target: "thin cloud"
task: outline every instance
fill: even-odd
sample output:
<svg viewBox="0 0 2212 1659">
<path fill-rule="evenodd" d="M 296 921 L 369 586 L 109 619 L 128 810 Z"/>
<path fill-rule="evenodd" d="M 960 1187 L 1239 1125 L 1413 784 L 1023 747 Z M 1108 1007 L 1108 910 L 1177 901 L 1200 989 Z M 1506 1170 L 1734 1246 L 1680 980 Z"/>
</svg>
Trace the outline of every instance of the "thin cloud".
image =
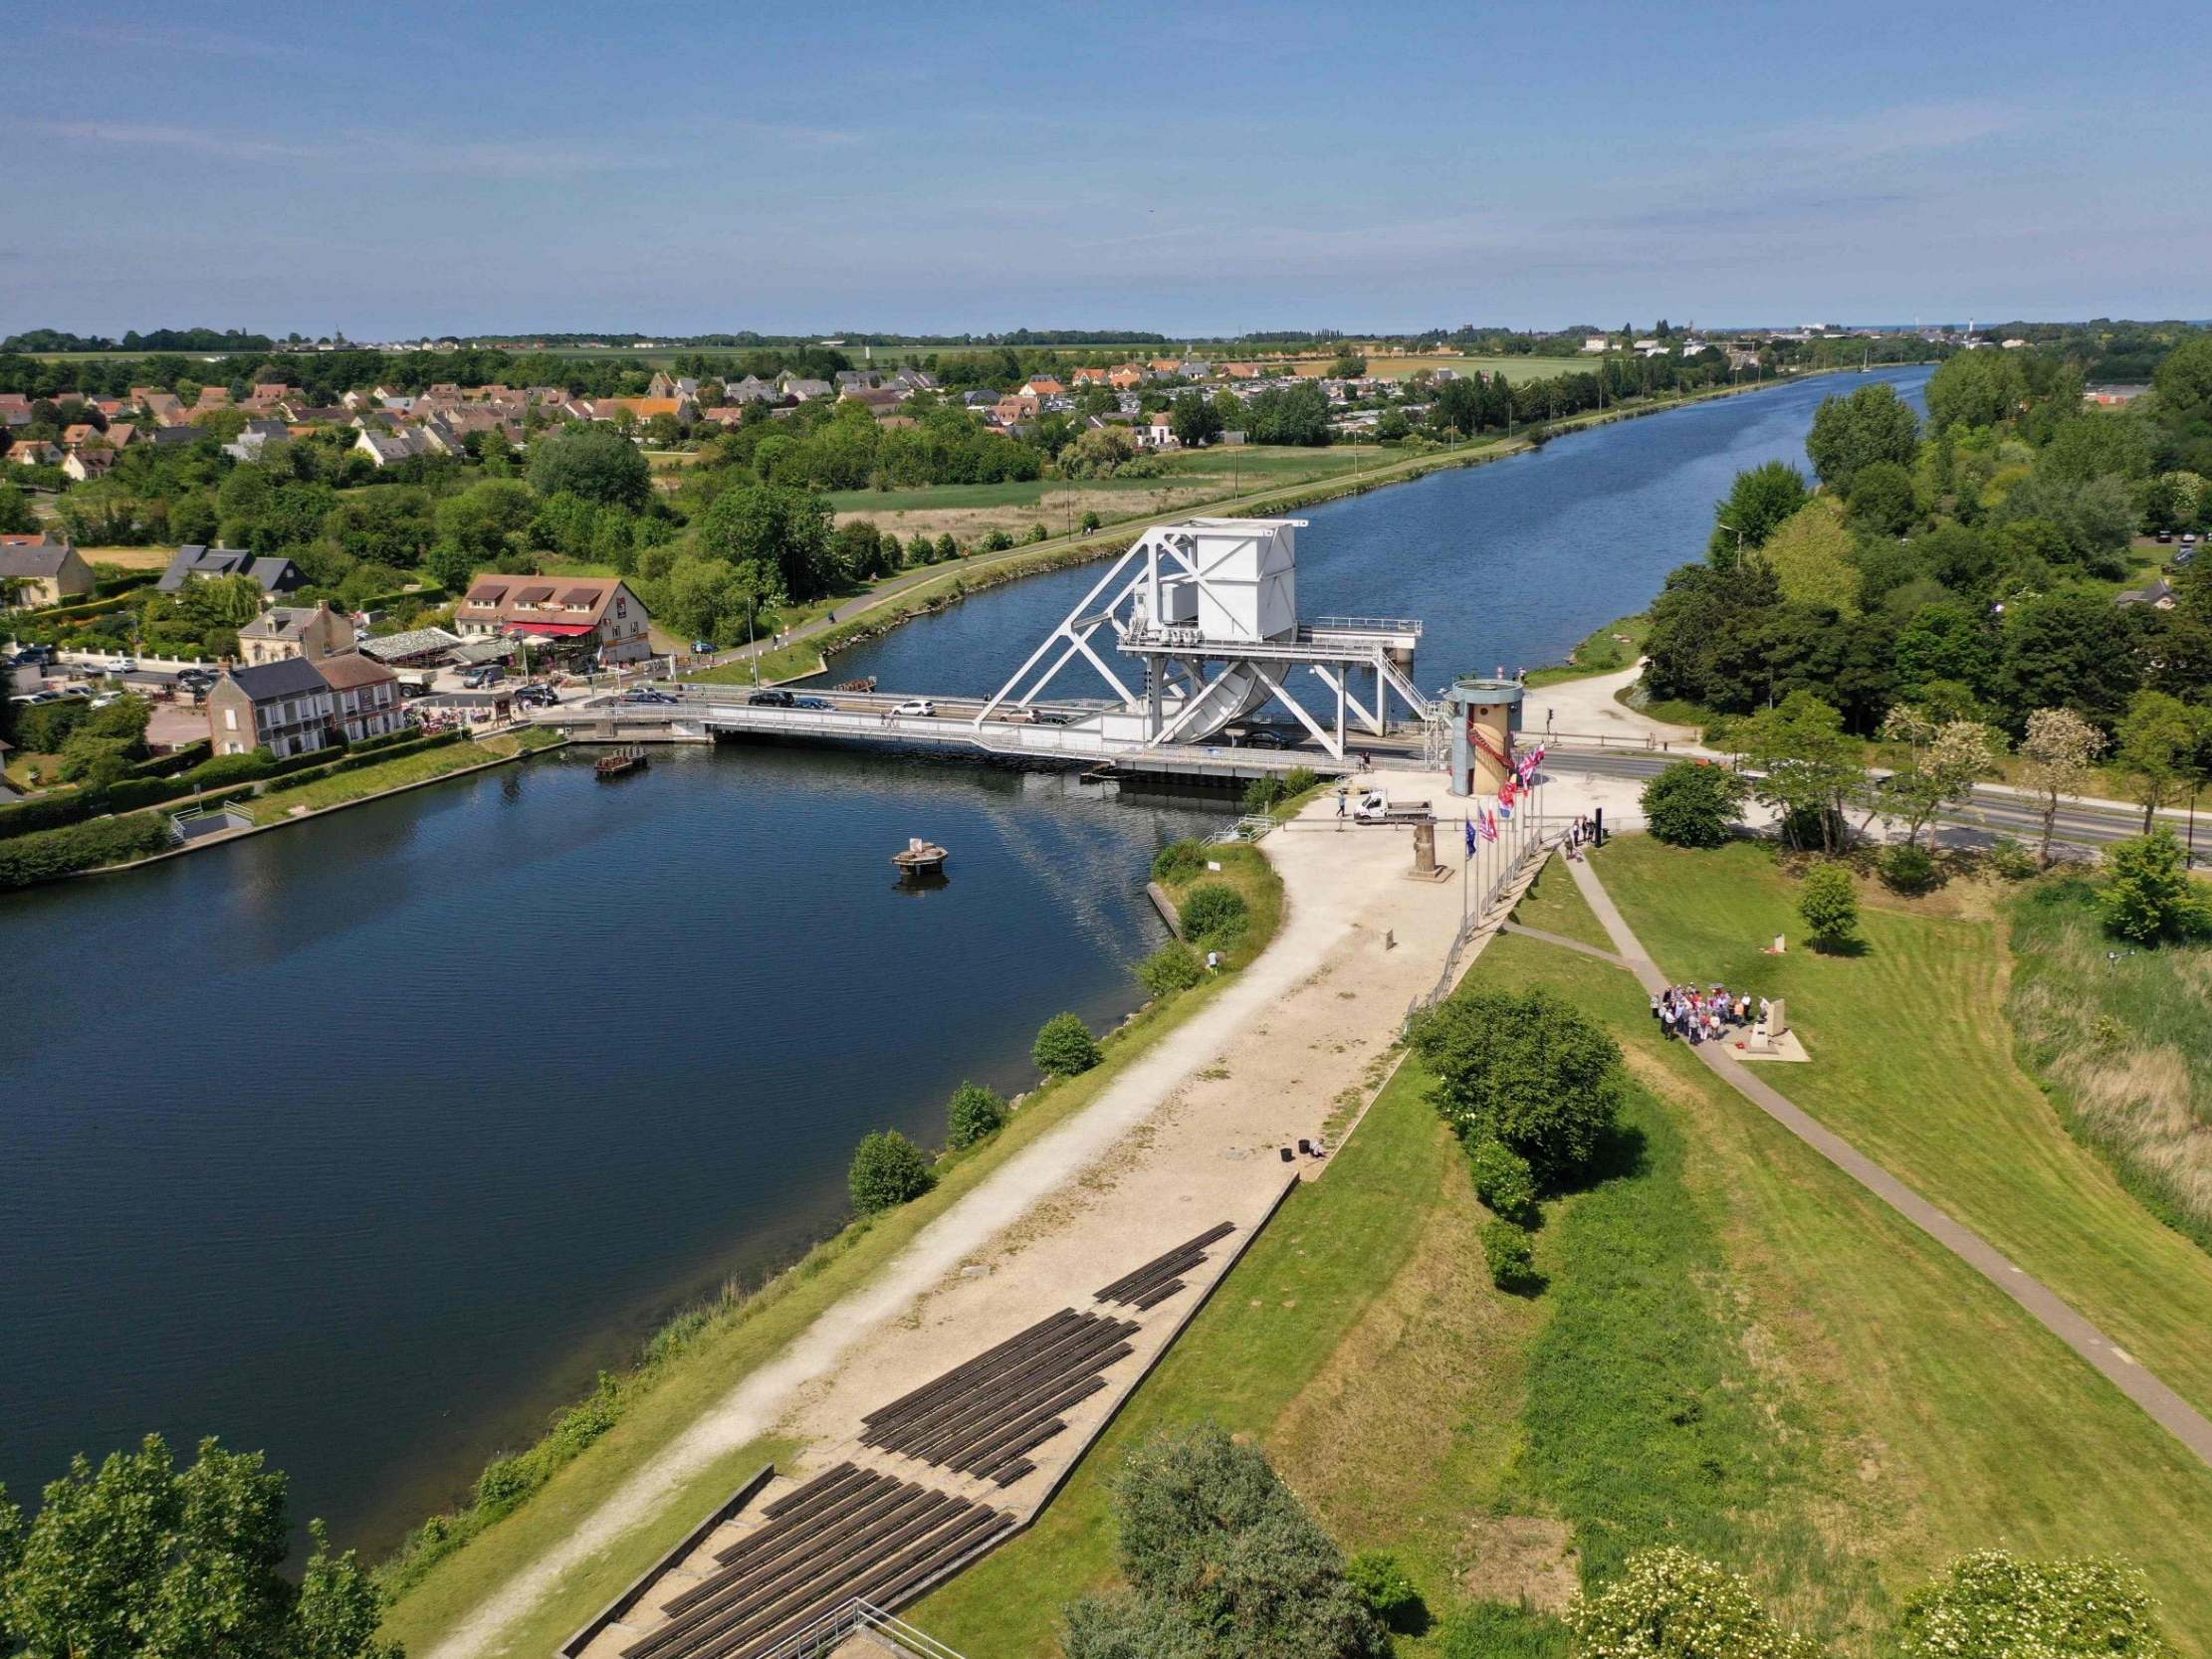
<svg viewBox="0 0 2212 1659">
<path fill-rule="evenodd" d="M 1987 101 L 1958 101 L 1883 107 L 1841 118 L 1796 123 L 1768 134 L 1765 144 L 1836 165 L 1954 149 L 2014 131 L 2022 124 L 2018 112 Z"/>
<path fill-rule="evenodd" d="M 238 159 L 319 159 L 330 152 L 316 145 L 218 132 L 188 126 L 105 121 L 39 121 L 29 123 L 55 136 L 73 141 L 140 147 L 161 146 Z"/>
<path fill-rule="evenodd" d="M 298 48 L 258 38 L 200 30 L 151 29 L 126 23 L 97 22 L 89 23 L 59 23 L 51 26 L 51 33 L 108 50 L 147 50 L 169 53 L 181 52 L 267 61 L 299 59 L 310 55 Z"/>
</svg>

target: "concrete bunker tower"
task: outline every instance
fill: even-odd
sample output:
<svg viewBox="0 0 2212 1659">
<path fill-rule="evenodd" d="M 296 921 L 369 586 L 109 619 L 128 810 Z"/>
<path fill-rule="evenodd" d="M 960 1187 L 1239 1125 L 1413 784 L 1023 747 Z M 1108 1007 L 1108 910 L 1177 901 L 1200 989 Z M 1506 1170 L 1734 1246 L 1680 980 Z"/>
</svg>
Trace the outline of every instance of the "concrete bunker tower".
<svg viewBox="0 0 2212 1659">
<path fill-rule="evenodd" d="M 1451 726 L 1450 793 L 1457 796 L 1494 795 L 1512 770 L 1514 738 L 1521 726 L 1524 688 L 1516 681 L 1465 676 L 1452 684 L 1443 697 Z"/>
</svg>

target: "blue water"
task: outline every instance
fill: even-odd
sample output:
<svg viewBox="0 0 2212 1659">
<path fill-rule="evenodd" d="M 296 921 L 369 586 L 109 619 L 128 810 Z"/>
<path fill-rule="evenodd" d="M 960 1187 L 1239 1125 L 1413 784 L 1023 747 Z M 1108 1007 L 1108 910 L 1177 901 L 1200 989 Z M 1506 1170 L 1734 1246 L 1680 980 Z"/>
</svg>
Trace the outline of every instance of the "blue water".
<svg viewBox="0 0 2212 1659">
<path fill-rule="evenodd" d="M 1802 446 L 1819 401 L 1877 379 L 1889 382 L 1924 415 L 1925 367 L 1814 379 L 1560 437 L 1541 450 L 1478 467 L 1440 471 L 1421 480 L 1305 510 L 1297 542 L 1300 613 L 1405 616 L 1424 621 L 1416 680 L 1432 689 L 1460 674 L 1539 666 L 1559 660 L 1595 628 L 1646 606 L 1673 567 L 1702 555 L 1715 508 L 1738 472 L 1781 458 L 1809 471 Z M 1096 564 L 1062 569 L 983 593 L 836 657 L 832 679 L 876 675 L 883 690 L 973 696 L 994 693 L 1108 569 Z M 1053 683 L 1053 696 L 1107 696 L 1103 682 L 1079 659 Z"/>
<path fill-rule="evenodd" d="M 660 753 L 643 777 L 600 785 L 579 761 L 551 756 L 151 868 L 0 898 L 7 1016 L 0 1081 L 0 1482 L 25 1499 L 81 1450 L 96 1457 L 159 1428 L 180 1448 L 212 1433 L 292 1473 L 296 1515 L 327 1515 L 339 1541 L 375 1551 L 462 1490 L 490 1455 L 522 1445 L 670 1312 L 731 1279 L 755 1281 L 842 1222 L 849 1147 L 875 1127 L 941 1141 L 943 1101 L 964 1077 L 1020 1088 L 1035 1027 L 1063 1007 L 1103 1027 L 1135 1003 L 1129 967 L 1162 936 L 1140 888 L 1157 845 L 1224 821 L 1221 808 L 1096 795 L 1064 778 L 845 753 L 754 748 Z M 1777 457 L 1796 460 L 1818 399 L 1860 382 L 1841 376 L 1572 435 L 1536 454 L 1315 508 L 1299 542 L 1302 609 L 1423 617 L 1420 680 L 1552 661 L 1601 623 L 1645 605 L 1668 568 L 1699 552 L 1734 471 Z M 1104 568 L 1094 565 L 993 590 L 837 660 L 835 672 L 941 694 L 993 691 Z M 953 849 L 950 884 L 919 896 L 896 887 L 887 857 L 913 833 Z M 1917 398 L 1925 370 L 1881 374 Z"/>
</svg>

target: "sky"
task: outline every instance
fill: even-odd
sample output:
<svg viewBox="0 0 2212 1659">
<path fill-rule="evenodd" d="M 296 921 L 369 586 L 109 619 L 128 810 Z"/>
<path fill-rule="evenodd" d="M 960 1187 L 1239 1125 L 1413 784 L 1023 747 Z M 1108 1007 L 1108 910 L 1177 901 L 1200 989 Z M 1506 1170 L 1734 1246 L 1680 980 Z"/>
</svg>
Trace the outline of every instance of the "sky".
<svg viewBox="0 0 2212 1659">
<path fill-rule="evenodd" d="M 1065 5 L 657 4 L 178 4 L 36 10 L 11 23 L 0 75 L 11 142 L 0 197 L 0 335 L 39 325 L 89 333 L 193 325 L 363 338 L 536 330 L 991 332 L 1018 327 L 1139 328 L 1202 336 L 1280 328 L 1397 331 L 1437 326 L 2029 319 L 2212 315 L 2212 131 L 2202 113 L 2212 8 L 2201 3 L 1727 4 Z"/>
</svg>

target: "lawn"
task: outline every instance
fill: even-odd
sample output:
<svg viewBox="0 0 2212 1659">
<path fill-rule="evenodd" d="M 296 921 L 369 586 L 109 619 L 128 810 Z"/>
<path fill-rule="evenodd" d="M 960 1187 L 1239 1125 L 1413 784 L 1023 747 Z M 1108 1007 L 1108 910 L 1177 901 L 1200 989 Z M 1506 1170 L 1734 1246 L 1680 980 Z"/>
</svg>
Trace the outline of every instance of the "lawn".
<svg viewBox="0 0 2212 1659">
<path fill-rule="evenodd" d="M 506 733 L 475 741 L 464 740 L 327 777 L 295 788 L 262 794 L 244 805 L 257 824 L 267 825 L 388 791 L 423 783 L 489 762 L 558 743 L 560 735 L 548 727 L 529 727 L 519 733 Z"/>
<path fill-rule="evenodd" d="M 1650 629 L 1650 617 L 1640 613 L 1599 627 L 1573 649 L 1565 663 L 1543 667 L 1529 674 L 1526 683 L 1531 689 L 1624 670 L 1639 660 Z"/>
<path fill-rule="evenodd" d="M 132 545 L 112 545 L 109 546 L 86 546 L 78 548 L 79 553 L 89 564 L 111 566 L 118 570 L 164 570 L 175 552 L 174 546 Z"/>
<path fill-rule="evenodd" d="M 2069 1136 L 2056 1110 L 2014 1061 L 2013 1034 L 2003 1012 L 2011 959 L 1988 893 L 1963 883 L 1912 906 L 1865 890 L 1863 955 L 1823 955 L 1798 947 L 1777 958 L 1759 948 L 1776 934 L 1798 935 L 1791 882 L 1765 847 L 1743 844 L 1710 853 L 1684 852 L 1632 836 L 1599 853 L 1599 869 L 1639 937 L 1668 973 L 1788 998 L 1790 1015 L 1814 1059 L 1773 1079 L 1792 1099 L 2037 1275 L 2201 1410 L 2212 1407 L 2212 1256 L 2157 1221 L 2097 1155 Z"/>
<path fill-rule="evenodd" d="M 1546 864 L 1513 911 L 1511 921 L 1612 951 L 1613 943 L 1603 925 L 1575 885 L 1563 859 L 1555 856 Z"/>
<path fill-rule="evenodd" d="M 1225 975 L 1163 1003 L 1152 1003 L 1101 1041 L 1107 1059 L 1091 1073 L 1039 1087 L 998 1136 L 974 1150 L 942 1161 L 937 1189 L 901 1209 L 841 1231 L 753 1296 L 714 1307 L 680 1357 L 663 1365 L 611 1429 L 558 1471 L 535 1496 L 411 1582 L 388 1612 L 382 1633 L 417 1654 L 427 1651 L 503 1583 L 542 1555 L 695 1423 L 749 1372 L 776 1355 L 830 1306 L 882 1270 L 922 1229 L 1018 1152 L 1092 1102 L 1161 1036 L 1204 1012 Z M 727 1454 L 516 1624 L 502 1649 L 532 1659 L 549 1652 L 663 1553 L 761 1462 L 783 1451 L 766 1441 Z M 1251 915 L 1243 948 L 1255 954 L 1269 939 L 1280 916 L 1280 883 L 1259 852 L 1247 848 L 1220 850 L 1225 876 L 1246 893 Z"/>
</svg>

